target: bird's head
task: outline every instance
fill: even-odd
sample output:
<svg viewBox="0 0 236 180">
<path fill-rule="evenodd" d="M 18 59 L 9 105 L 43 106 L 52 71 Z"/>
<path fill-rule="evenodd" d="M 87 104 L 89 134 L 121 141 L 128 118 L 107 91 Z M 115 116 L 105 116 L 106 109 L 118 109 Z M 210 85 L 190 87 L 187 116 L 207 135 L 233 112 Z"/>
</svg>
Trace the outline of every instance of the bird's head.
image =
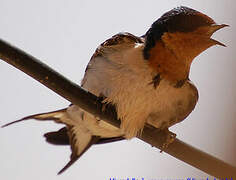
<svg viewBox="0 0 236 180">
<path fill-rule="evenodd" d="M 208 48 L 214 45 L 218 45 L 225 46 L 225 45 L 216 40 L 212 39 L 211 37 L 213 33 L 222 28 L 228 26 L 224 24 L 216 24 L 213 19 L 204 14 L 190 8 L 182 6 L 171 10 L 166 13 L 153 23 L 151 27 L 144 36 L 145 40 L 145 45 L 143 51 L 144 59 L 150 61 L 150 65 L 155 69 L 163 74 L 171 75 L 170 73 L 172 72 L 172 79 L 179 80 L 182 78 L 187 78 L 189 71 L 190 66 L 193 59 L 202 52 Z"/>
</svg>

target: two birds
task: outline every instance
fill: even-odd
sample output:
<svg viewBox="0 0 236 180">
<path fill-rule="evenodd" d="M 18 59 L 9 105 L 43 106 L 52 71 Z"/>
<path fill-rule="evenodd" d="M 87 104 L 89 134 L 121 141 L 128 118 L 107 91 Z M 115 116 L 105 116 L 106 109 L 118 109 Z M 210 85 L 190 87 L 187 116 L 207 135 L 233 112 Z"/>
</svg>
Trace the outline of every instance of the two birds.
<svg viewBox="0 0 236 180">
<path fill-rule="evenodd" d="M 208 16 L 190 8 L 181 6 L 167 12 L 156 21 L 152 25 L 145 35 L 138 37 L 128 33 L 122 33 L 115 35 L 103 43 L 97 48 L 90 61 L 87 67 L 81 86 L 96 95 L 104 98 L 104 103 L 109 103 L 114 105 L 116 109 L 118 118 L 121 120 L 121 127 L 117 128 L 97 118 L 75 105 L 71 105 L 67 108 L 52 112 L 29 116 L 22 119 L 5 125 L 5 126 L 28 119 L 47 120 L 52 120 L 58 123 L 65 124 L 65 127 L 55 132 L 50 132 L 45 134 L 46 139 L 50 144 L 70 145 L 72 150 L 71 159 L 68 163 L 59 173 L 63 172 L 77 160 L 91 145 L 96 144 L 107 143 L 130 138 L 140 135 L 145 125 L 146 124 L 162 130 L 168 130 L 169 127 L 185 119 L 193 110 L 198 100 L 198 90 L 189 79 L 189 73 L 191 64 L 194 58 L 202 52 L 212 46 L 217 45 L 225 45 L 211 38 L 212 34 L 218 30 L 228 25 L 223 24 L 218 25 Z"/>
</svg>

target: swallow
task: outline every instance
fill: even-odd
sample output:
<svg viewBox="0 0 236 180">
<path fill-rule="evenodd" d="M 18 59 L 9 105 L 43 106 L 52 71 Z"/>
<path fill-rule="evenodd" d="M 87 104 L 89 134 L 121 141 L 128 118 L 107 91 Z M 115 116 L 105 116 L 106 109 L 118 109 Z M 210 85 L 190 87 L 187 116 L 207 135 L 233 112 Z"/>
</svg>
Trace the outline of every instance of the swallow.
<svg viewBox="0 0 236 180">
<path fill-rule="evenodd" d="M 56 111 L 28 116 L 19 120 L 9 123 L 3 126 L 4 127 L 14 123 L 26 120 L 33 119 L 44 121 L 49 120 L 66 125 L 61 129 L 54 132 L 45 133 L 46 141 L 55 145 L 70 145 L 72 153 L 69 162 L 59 173 L 63 172 L 69 167 L 85 152 L 94 144 L 102 144 L 140 136 L 145 125 L 153 126 L 155 129 L 166 130 L 170 127 L 184 120 L 193 110 L 198 100 L 198 91 L 194 84 L 189 79 L 190 66 L 194 58 L 207 49 L 215 45 L 226 46 L 220 42 L 211 38 L 212 34 L 218 30 L 229 25 L 223 24 L 216 24 L 214 20 L 206 15 L 193 9 L 182 6 L 173 9 L 167 12 L 154 22 L 145 34 L 140 37 L 134 35 L 126 32 L 117 34 L 112 37 L 101 44 L 96 50 L 87 66 L 81 86 L 97 96 L 102 97 L 105 104 L 111 104 L 115 106 L 117 117 L 121 122 L 120 128 L 115 127 L 87 112 L 73 104 L 64 109 Z"/>
</svg>

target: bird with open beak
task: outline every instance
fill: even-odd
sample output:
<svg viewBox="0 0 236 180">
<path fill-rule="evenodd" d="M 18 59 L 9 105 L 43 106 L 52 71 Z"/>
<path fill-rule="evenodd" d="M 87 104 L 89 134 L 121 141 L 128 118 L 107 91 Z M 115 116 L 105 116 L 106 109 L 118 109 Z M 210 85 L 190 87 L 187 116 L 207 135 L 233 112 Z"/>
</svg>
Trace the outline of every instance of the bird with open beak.
<svg viewBox="0 0 236 180">
<path fill-rule="evenodd" d="M 73 105 L 61 110 L 29 116 L 17 121 L 4 125 L 4 127 L 17 122 L 29 119 L 46 120 L 52 120 L 58 123 L 65 124 L 65 127 L 55 132 L 50 132 L 45 134 L 46 140 L 52 144 L 67 144 L 71 146 L 72 153 L 70 162 L 58 173 L 61 173 L 76 161 L 91 145 L 111 142 L 123 139 L 129 139 L 142 134 L 142 130 L 145 125 L 153 126 L 158 129 L 168 131 L 168 128 L 179 122 L 183 121 L 193 110 L 198 100 L 198 90 L 189 79 L 190 66 L 194 58 L 202 52 L 212 46 L 217 45 L 225 45 L 211 38 L 213 33 L 227 25 L 223 24 L 219 25 L 206 15 L 190 8 L 182 6 L 171 10 L 166 13 L 153 23 L 149 30 L 141 38 L 128 33 L 120 33 L 107 40 L 98 47 L 92 57 L 87 67 L 81 86 L 94 94 L 103 98 L 105 103 L 114 105 L 117 112 L 117 117 L 121 122 L 120 128 L 116 128 L 102 120 L 98 119 L 89 113 L 77 106 Z"/>
</svg>

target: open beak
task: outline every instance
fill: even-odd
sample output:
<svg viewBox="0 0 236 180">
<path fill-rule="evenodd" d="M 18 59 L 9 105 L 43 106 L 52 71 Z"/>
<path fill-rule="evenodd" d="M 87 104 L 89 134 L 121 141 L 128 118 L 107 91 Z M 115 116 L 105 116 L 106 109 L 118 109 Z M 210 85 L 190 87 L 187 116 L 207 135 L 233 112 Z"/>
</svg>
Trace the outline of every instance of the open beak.
<svg viewBox="0 0 236 180">
<path fill-rule="evenodd" d="M 219 24 L 215 24 L 211 25 L 208 32 L 210 36 L 214 34 L 212 33 L 214 33 L 219 30 L 225 27 L 228 27 L 230 25 L 223 24 L 217 25 Z M 226 47 L 227 46 L 222 43 L 214 39 L 210 38 L 210 39 L 214 44 Z"/>
</svg>

